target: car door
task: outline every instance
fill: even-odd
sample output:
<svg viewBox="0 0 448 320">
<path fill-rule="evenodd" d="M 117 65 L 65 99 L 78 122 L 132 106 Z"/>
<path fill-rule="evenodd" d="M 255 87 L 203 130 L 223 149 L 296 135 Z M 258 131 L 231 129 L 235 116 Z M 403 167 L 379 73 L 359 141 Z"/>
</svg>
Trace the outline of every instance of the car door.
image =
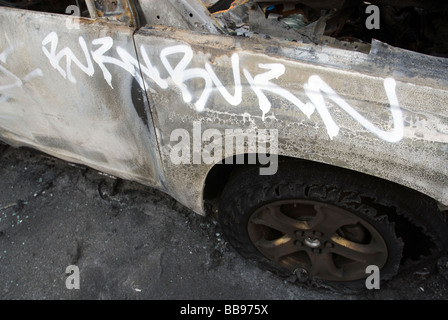
<svg viewBox="0 0 448 320">
<path fill-rule="evenodd" d="M 24 5 L 25 2 L 3 1 L 7 5 L 0 8 L 0 139 L 15 146 L 28 146 L 71 162 L 80 163 L 122 178 L 134 180 L 156 186 L 160 185 L 157 145 L 154 136 L 154 130 L 133 43 L 133 33 L 138 24 L 131 1 L 34 1 L 35 5 Z"/>
</svg>

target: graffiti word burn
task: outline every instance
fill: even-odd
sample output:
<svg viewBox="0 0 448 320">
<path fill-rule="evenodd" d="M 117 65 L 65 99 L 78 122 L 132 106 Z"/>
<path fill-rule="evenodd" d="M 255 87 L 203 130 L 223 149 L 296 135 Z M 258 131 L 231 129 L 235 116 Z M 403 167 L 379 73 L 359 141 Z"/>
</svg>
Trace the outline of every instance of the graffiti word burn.
<svg viewBox="0 0 448 320">
<path fill-rule="evenodd" d="M 114 45 L 113 39 L 109 37 L 98 38 L 92 41 L 92 45 L 96 46 L 95 50 L 89 50 L 86 42 L 83 37 L 79 37 L 79 44 L 84 56 L 82 61 L 77 58 L 69 47 L 58 48 L 59 41 L 57 33 L 51 32 L 42 42 L 42 49 L 52 65 L 63 77 L 76 84 L 76 80 L 72 73 L 72 65 L 75 65 L 88 75 L 92 77 L 95 71 L 94 62 L 99 66 L 108 85 L 113 88 L 112 81 L 112 75 L 107 66 L 111 64 L 119 67 L 131 74 L 142 87 L 148 88 L 147 78 L 151 80 L 161 89 L 167 89 L 171 83 L 175 85 L 180 92 L 185 103 L 193 103 L 193 97 L 186 82 L 193 79 L 202 79 L 204 83 L 202 91 L 194 103 L 195 108 L 199 113 L 205 109 L 210 96 L 216 89 L 231 106 L 239 106 L 243 100 L 243 90 L 239 55 L 235 52 L 231 57 L 233 77 L 233 93 L 226 88 L 216 74 L 211 64 L 205 63 L 203 68 L 190 68 L 195 54 L 189 45 L 180 45 L 170 46 L 162 49 L 159 54 L 160 63 L 169 76 L 165 79 L 162 78 L 158 68 L 153 65 L 144 46 L 140 46 L 141 64 L 136 58 L 121 47 L 117 46 L 115 50 L 119 58 L 109 56 Z M 317 75 L 312 75 L 304 85 L 305 93 L 310 101 L 304 103 L 296 96 L 272 81 L 282 76 L 286 70 L 284 65 L 280 63 L 261 64 L 257 65 L 263 72 L 254 76 L 246 68 L 242 68 L 242 73 L 250 87 L 257 96 L 263 119 L 271 109 L 271 103 L 265 92 L 279 96 L 289 102 L 296 107 L 309 118 L 316 111 L 325 125 L 328 134 L 331 140 L 339 134 L 339 127 L 334 120 L 329 111 L 325 98 L 330 100 L 365 128 L 382 139 L 389 142 L 398 142 L 403 138 L 404 128 L 403 117 L 396 93 L 396 83 L 394 79 L 388 78 L 384 80 L 384 87 L 390 107 L 393 123 L 393 129 L 389 131 L 382 130 L 354 109 Z M 180 59 L 174 66 L 169 60 L 172 55 L 180 55 Z M 65 66 L 60 65 L 65 58 Z"/>
</svg>

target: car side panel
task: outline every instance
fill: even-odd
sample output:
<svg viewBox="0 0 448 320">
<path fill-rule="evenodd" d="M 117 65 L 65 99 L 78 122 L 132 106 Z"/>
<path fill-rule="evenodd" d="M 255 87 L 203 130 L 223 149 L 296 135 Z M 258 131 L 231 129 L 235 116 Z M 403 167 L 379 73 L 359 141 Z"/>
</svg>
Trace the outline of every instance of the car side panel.
<svg viewBox="0 0 448 320">
<path fill-rule="evenodd" d="M 448 200 L 447 178 L 448 174 L 448 83 L 446 59 L 434 58 L 394 48 L 375 41 L 369 54 L 364 53 L 253 36 L 249 38 L 213 35 L 172 28 L 154 26 L 141 29 L 135 35 L 136 45 L 154 117 L 168 189 L 178 200 L 199 212 L 203 212 L 202 193 L 207 173 L 214 165 L 195 160 L 194 152 L 200 152 L 209 141 L 201 141 L 202 133 L 209 129 L 217 129 L 224 137 L 226 129 L 278 130 L 278 155 L 305 159 L 342 167 L 386 179 L 418 190 L 446 204 Z M 190 164 L 176 164 L 172 162 L 173 151 L 181 139 L 171 134 L 178 129 L 188 130 Z M 220 154 L 229 154 L 227 149 Z M 199 134 L 199 144 L 195 139 Z"/>
<path fill-rule="evenodd" d="M 132 36 L 134 30 L 117 23 L 53 14 L 6 8 L 2 7 L 0 11 L 0 97 L 0 139 L 16 146 L 32 147 L 65 160 L 90 166 L 98 170 L 127 179 L 135 180 L 158 187 L 161 187 L 162 172 L 159 168 L 158 152 L 151 115 L 141 79 Z"/>
</svg>

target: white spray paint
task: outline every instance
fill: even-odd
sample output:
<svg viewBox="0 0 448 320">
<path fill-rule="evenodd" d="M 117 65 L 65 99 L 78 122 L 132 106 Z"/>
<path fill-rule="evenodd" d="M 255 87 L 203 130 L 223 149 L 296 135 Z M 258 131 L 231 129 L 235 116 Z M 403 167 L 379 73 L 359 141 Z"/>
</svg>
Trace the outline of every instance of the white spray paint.
<svg viewBox="0 0 448 320">
<path fill-rule="evenodd" d="M 362 125 L 362 126 L 382 139 L 389 142 L 398 142 L 403 138 L 404 128 L 402 112 L 399 105 L 395 90 L 396 86 L 395 80 L 391 78 L 384 79 L 384 87 L 391 107 L 390 108 L 392 115 L 394 127 L 392 132 L 388 132 L 381 130 L 354 109 L 344 100 L 334 92 L 334 90 L 319 77 L 315 75 L 310 77 L 308 82 L 305 86 L 305 90 L 308 97 L 313 103 L 322 119 L 327 129 L 327 132 L 331 139 L 339 134 L 339 128 L 331 116 L 324 100 L 323 93 L 337 105 L 341 108 Z"/>
<path fill-rule="evenodd" d="M 167 89 L 168 87 L 168 82 L 160 77 L 160 74 L 157 68 L 153 66 L 150 60 L 145 48 L 142 44 L 141 49 L 141 55 L 143 59 L 144 65 L 142 63 L 141 68 L 141 70 L 144 75 L 151 79 L 162 89 Z"/>
<path fill-rule="evenodd" d="M 123 69 L 129 73 L 134 77 L 141 87 L 144 87 L 144 83 L 139 71 L 138 61 L 131 55 L 127 51 L 120 47 L 116 48 L 117 53 L 121 60 L 109 56 L 103 55 L 107 52 L 113 47 L 113 39 L 110 37 L 103 37 L 92 41 L 92 45 L 99 45 L 100 47 L 96 50 L 91 52 L 93 59 L 100 67 L 103 73 L 103 75 L 108 84 L 113 88 L 112 83 L 112 76 L 105 64 L 110 64 L 115 65 Z"/>
<path fill-rule="evenodd" d="M 299 99 L 286 89 L 284 89 L 273 83 L 270 80 L 278 78 L 285 73 L 285 66 L 276 62 L 275 64 L 259 64 L 259 68 L 270 70 L 252 78 L 252 77 L 246 68 L 243 72 L 251 87 L 256 94 L 259 100 L 259 106 L 263 113 L 263 120 L 266 113 L 270 112 L 271 103 L 262 91 L 269 91 L 286 99 L 296 106 L 309 118 L 314 111 L 314 106 L 309 103 L 305 104 Z"/>
<path fill-rule="evenodd" d="M 82 64 L 75 56 L 71 50 L 66 47 L 57 52 L 58 38 L 56 33 L 52 32 L 42 41 L 42 49 L 53 67 L 65 78 L 76 84 L 71 70 L 72 62 L 88 75 L 92 77 L 95 71 L 92 60 L 99 66 L 108 85 L 113 88 L 112 81 L 112 74 L 106 65 L 114 65 L 124 70 L 133 76 L 142 88 L 150 88 L 145 79 L 149 79 L 162 89 L 167 89 L 171 83 L 178 88 L 185 103 L 193 103 L 193 96 L 186 82 L 193 79 L 199 79 L 203 81 L 202 91 L 194 90 L 200 94 L 194 103 L 195 108 L 199 113 L 204 110 L 211 95 L 215 88 L 230 105 L 237 106 L 243 102 L 243 89 L 241 79 L 239 54 L 235 53 L 230 57 L 233 75 L 233 94 L 224 86 L 209 63 L 204 63 L 204 68 L 190 67 L 194 58 L 194 53 L 189 45 L 177 45 L 164 48 L 160 51 L 159 56 L 161 64 L 168 75 L 167 79 L 162 79 L 159 71 L 152 63 L 144 46 L 140 47 L 143 63 L 139 64 L 138 60 L 121 47 L 116 47 L 116 53 L 120 59 L 105 55 L 111 52 L 114 46 L 113 39 L 109 37 L 99 38 L 92 41 L 92 46 L 100 46 L 95 50 L 89 51 L 83 37 L 79 37 L 79 44 L 85 57 L 86 65 Z M 265 92 L 279 96 L 298 108 L 301 112 L 309 118 L 316 110 L 326 127 L 330 140 L 338 135 L 340 129 L 331 115 L 326 100 L 330 100 L 365 128 L 382 139 L 389 142 L 399 142 L 403 137 L 404 132 L 403 117 L 396 93 L 396 83 L 394 79 L 388 78 L 384 80 L 384 87 L 390 106 L 394 126 L 391 132 L 382 130 L 376 126 L 353 108 L 317 75 L 312 75 L 304 85 L 305 94 L 310 101 L 304 103 L 296 96 L 272 81 L 282 76 L 286 71 L 285 66 L 280 63 L 258 64 L 259 68 L 266 71 L 254 76 L 244 67 L 242 71 L 249 85 L 257 97 L 263 120 L 270 110 L 272 105 Z M 170 63 L 170 56 L 176 56 L 176 65 Z M 65 69 L 61 67 L 60 62 L 65 56 L 66 60 Z M 46 46 L 50 43 L 50 51 Z"/>
<path fill-rule="evenodd" d="M 34 69 L 34 70 L 27 74 L 22 78 L 15 74 L 4 66 L 0 64 L 0 79 L 10 79 L 9 83 L 1 85 L 0 86 L 0 103 L 7 102 L 11 97 L 11 92 L 7 92 L 15 88 L 20 88 L 26 83 L 30 81 L 34 78 L 43 76 L 42 70 L 38 68 Z M 5 65 L 9 56 L 13 51 L 13 47 L 9 47 L 0 54 L 0 62 Z"/>
<path fill-rule="evenodd" d="M 73 75 L 71 66 L 73 61 L 84 73 L 92 77 L 95 71 L 92 60 L 88 50 L 87 45 L 83 37 L 81 36 L 78 41 L 81 48 L 84 54 L 86 61 L 86 65 L 83 64 L 74 54 L 71 49 L 66 47 L 57 53 L 56 52 L 59 40 L 56 32 L 51 32 L 42 42 L 42 50 L 49 60 L 51 64 L 63 77 L 76 84 L 76 80 Z M 65 57 L 66 59 L 66 66 L 65 71 L 60 65 L 60 61 Z M 46 45 L 50 44 L 50 50 L 48 50 Z"/>
<path fill-rule="evenodd" d="M 242 87 L 241 83 L 239 57 L 237 53 L 234 53 L 231 58 L 233 75 L 234 75 L 234 91 L 235 89 L 234 95 L 230 94 L 229 92 L 222 83 L 217 76 L 212 67 L 209 63 L 205 63 L 205 68 L 210 76 L 212 81 L 221 94 L 226 100 L 230 104 L 234 106 L 239 105 L 242 101 Z"/>
<path fill-rule="evenodd" d="M 72 71 L 72 61 L 85 73 L 90 76 L 93 76 L 95 72 L 92 60 L 98 65 L 103 73 L 103 77 L 111 88 L 113 88 L 112 81 L 112 75 L 106 64 L 114 65 L 123 69 L 129 73 L 134 77 L 141 87 L 145 87 L 147 84 L 141 76 L 140 71 L 146 76 L 151 79 L 164 89 L 168 88 L 167 82 L 161 79 L 158 70 L 152 66 L 146 52 L 143 47 L 142 56 L 146 65 L 140 65 L 137 59 L 131 54 L 121 47 L 116 47 L 116 52 L 120 58 L 119 59 L 106 55 L 114 46 L 114 40 L 110 37 L 105 37 L 92 40 L 92 45 L 99 46 L 96 50 L 88 50 L 86 42 L 82 36 L 79 37 L 79 43 L 84 55 L 87 65 L 83 65 L 70 48 L 65 47 L 56 53 L 59 40 L 58 36 L 56 32 L 51 32 L 42 42 L 42 50 L 49 60 L 51 64 L 63 77 L 76 84 L 76 80 L 73 76 Z M 66 64 L 65 69 L 60 65 L 61 61 L 65 56 Z M 50 49 L 46 48 L 50 44 Z"/>
<path fill-rule="evenodd" d="M 189 69 L 187 68 L 193 59 L 193 51 L 188 45 L 179 45 L 165 48 L 161 50 L 160 57 L 162 63 L 173 81 L 181 91 L 184 102 L 188 103 L 192 101 L 192 96 L 184 82 L 191 79 L 201 78 L 205 81 L 203 92 L 195 104 L 196 109 L 199 113 L 204 110 L 207 101 L 212 91 L 212 80 L 207 70 L 199 68 L 193 68 Z M 173 68 L 167 58 L 169 56 L 178 53 L 184 54 L 178 64 Z"/>
</svg>

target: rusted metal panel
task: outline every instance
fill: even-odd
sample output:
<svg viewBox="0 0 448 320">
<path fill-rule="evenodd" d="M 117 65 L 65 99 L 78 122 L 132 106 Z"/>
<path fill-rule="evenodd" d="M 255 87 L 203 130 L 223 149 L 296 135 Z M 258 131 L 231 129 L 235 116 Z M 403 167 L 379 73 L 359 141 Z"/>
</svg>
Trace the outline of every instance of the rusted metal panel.
<svg viewBox="0 0 448 320">
<path fill-rule="evenodd" d="M 146 0 L 138 2 L 141 8 L 142 20 L 149 25 L 163 25 L 167 26 L 216 34 L 223 33 L 220 26 L 200 0 L 166 0 L 162 1 L 158 0 Z"/>
<path fill-rule="evenodd" d="M 202 210 L 202 190 L 207 172 L 213 166 L 204 164 L 176 165 L 172 163 L 171 153 L 178 140 L 171 141 L 171 133 L 177 128 L 187 128 L 191 142 L 194 136 L 193 125 L 200 122 L 202 132 L 214 128 L 224 133 L 226 128 L 278 129 L 278 152 L 282 155 L 317 161 L 350 169 L 387 179 L 421 191 L 444 203 L 448 201 L 447 177 L 448 135 L 448 88 L 446 60 L 390 48 L 384 44 L 375 42 L 369 54 L 313 45 L 252 37 L 248 38 L 196 34 L 178 29 L 155 27 L 140 30 L 135 36 L 137 49 L 147 82 L 147 91 L 150 99 L 168 187 L 178 200 L 198 211 Z"/>
<path fill-rule="evenodd" d="M 128 26 L 138 28 L 140 24 L 139 16 L 137 10 L 134 5 L 133 1 L 124 0 L 114 1 L 109 0 L 105 1 L 95 1 L 96 5 L 93 9 L 88 0 L 87 4 L 91 18 L 95 18 L 99 17 L 109 19 L 107 20 L 113 19 L 117 21 L 121 22 Z M 90 2 L 93 3 L 92 0 Z"/>
<path fill-rule="evenodd" d="M 139 72 L 132 37 L 133 29 L 111 22 L 105 23 L 88 19 L 6 8 L 1 8 L 0 15 L 0 139 L 17 146 L 29 146 L 72 162 L 81 163 L 117 176 L 138 181 L 156 186 L 160 186 L 157 145 L 154 137 L 153 126 L 146 97 L 136 76 Z"/>
</svg>

